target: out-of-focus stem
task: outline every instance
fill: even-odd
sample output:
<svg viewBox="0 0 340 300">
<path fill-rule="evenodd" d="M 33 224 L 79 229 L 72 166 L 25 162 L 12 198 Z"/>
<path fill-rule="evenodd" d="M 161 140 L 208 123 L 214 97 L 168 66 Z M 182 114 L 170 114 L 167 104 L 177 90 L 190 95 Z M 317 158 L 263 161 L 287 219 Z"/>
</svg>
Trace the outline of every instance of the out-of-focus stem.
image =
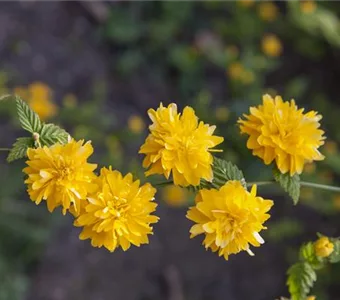
<svg viewBox="0 0 340 300">
<path fill-rule="evenodd" d="M 331 191 L 340 192 L 340 187 L 338 187 L 327 185 L 309 182 L 304 181 L 300 181 L 300 185 L 302 186 L 320 189 Z M 260 182 L 251 182 L 247 183 L 247 187 L 250 187 L 255 184 L 258 186 L 269 185 L 276 184 L 276 182 L 274 181 L 262 181 Z"/>
</svg>

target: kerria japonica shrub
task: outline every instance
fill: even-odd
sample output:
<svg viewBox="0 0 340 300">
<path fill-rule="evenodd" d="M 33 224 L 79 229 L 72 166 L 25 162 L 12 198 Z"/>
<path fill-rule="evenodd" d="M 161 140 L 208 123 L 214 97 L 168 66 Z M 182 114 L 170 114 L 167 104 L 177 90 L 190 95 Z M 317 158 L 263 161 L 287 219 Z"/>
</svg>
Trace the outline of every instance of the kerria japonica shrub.
<svg viewBox="0 0 340 300">
<path fill-rule="evenodd" d="M 143 184 L 130 173 L 123 174 L 109 166 L 97 170 L 97 164 L 90 162 L 94 150 L 90 141 L 75 140 L 63 129 L 51 123 L 44 123 L 25 101 L 18 96 L 5 95 L 0 99 L 8 103 L 15 102 L 21 127 L 30 134 L 16 140 L 11 148 L 1 148 L 2 151 L 9 151 L 7 162 L 25 158 L 25 182 L 29 198 L 38 205 L 44 201 L 50 213 L 60 206 L 63 214 L 71 214 L 74 218 L 74 226 L 81 228 L 80 240 L 89 239 L 93 247 L 104 247 L 112 253 L 119 248 L 126 252 L 130 247 L 149 243 L 149 235 L 153 235 L 153 225 L 160 221 L 156 211 L 156 186 L 172 184 L 195 192 L 195 204 L 188 209 L 186 217 L 192 222 L 189 238 L 204 235 L 203 246 L 226 260 L 232 255 L 244 251 L 253 256 L 256 248 L 265 242 L 261 236 L 262 230 L 271 230 L 264 225 L 270 217 L 270 210 L 274 202 L 259 195 L 256 186 L 278 184 L 292 197 L 294 204 L 298 203 L 301 185 L 340 192 L 340 188 L 299 180 L 305 164 L 325 159 L 319 150 L 325 140 L 324 132 L 320 127 L 321 115 L 314 111 L 305 112 L 303 108 L 298 108 L 294 100 L 285 101 L 279 96 L 264 95 L 260 106 L 249 108 L 249 114 L 245 114 L 237 121 L 240 133 L 247 136 L 246 147 L 265 164 L 273 167 L 272 178 L 261 182 L 248 182 L 240 169 L 229 161 L 219 158 L 214 154 L 222 151 L 217 147 L 223 142 L 223 138 L 214 134 L 216 127 L 199 120 L 193 108 L 187 106 L 180 112 L 175 103 L 148 110 L 150 120 L 149 133 L 139 152 L 143 157 L 143 165 L 147 177 L 157 173 L 165 177 L 164 181 L 153 185 L 149 183 Z M 301 246 L 299 261 L 289 268 L 287 283 L 292 300 L 313 299 L 308 295 L 317 277 L 316 271 L 331 263 L 340 262 L 340 239 L 318 234 L 318 238 Z"/>
</svg>

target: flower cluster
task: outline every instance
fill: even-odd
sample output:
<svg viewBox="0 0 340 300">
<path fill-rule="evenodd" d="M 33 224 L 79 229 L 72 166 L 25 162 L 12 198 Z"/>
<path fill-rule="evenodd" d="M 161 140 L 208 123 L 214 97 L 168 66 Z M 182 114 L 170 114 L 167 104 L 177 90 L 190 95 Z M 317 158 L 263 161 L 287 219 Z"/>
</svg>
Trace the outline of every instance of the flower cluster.
<svg viewBox="0 0 340 300">
<path fill-rule="evenodd" d="M 87 160 L 93 152 L 93 148 L 89 142 L 79 141 L 72 140 L 64 145 L 58 143 L 52 146 L 34 149 L 28 149 L 28 156 L 27 167 L 23 170 L 28 176 L 25 182 L 31 199 L 37 204 L 44 200 L 47 204 L 48 209 L 51 213 L 55 208 L 61 206 L 64 214 L 68 211 L 76 217 L 75 226 L 83 227 L 79 239 L 91 239 L 91 244 L 96 247 L 104 247 L 113 252 L 117 247 L 121 246 L 123 250 L 127 250 L 131 244 L 139 246 L 148 242 L 147 234 L 153 234 L 150 224 L 158 222 L 158 217 L 151 215 L 157 205 L 153 202 L 156 191 L 150 184 L 140 185 L 139 181 L 133 181 L 131 173 L 124 177 L 117 171 L 110 169 L 102 168 L 99 177 L 94 174 L 97 165 L 88 163 Z"/>
<path fill-rule="evenodd" d="M 192 185 L 197 186 L 202 178 L 208 181 L 213 180 L 213 173 L 212 169 L 213 157 L 211 154 L 212 148 L 223 142 L 223 138 L 213 135 L 215 127 L 199 122 L 194 110 L 190 107 L 185 107 L 182 115 L 178 113 L 176 104 L 173 103 L 166 107 L 161 104 L 157 110 L 149 109 L 148 114 L 153 123 L 149 128 L 150 133 L 145 142 L 141 147 L 139 152 L 146 155 L 142 165 L 149 169 L 145 175 L 162 174 L 168 179 L 172 172 L 174 184 L 184 186 Z"/>
<path fill-rule="evenodd" d="M 302 173 L 305 162 L 310 162 L 314 160 L 321 160 L 325 158 L 317 149 L 324 144 L 324 131 L 319 129 L 321 116 L 314 111 L 303 113 L 305 109 L 298 109 L 293 99 L 289 102 L 284 102 L 280 96 L 276 96 L 274 100 L 270 95 L 263 95 L 263 104 L 258 107 L 250 107 L 250 115 L 244 115 L 245 120 L 240 119 L 239 121 L 241 132 L 249 135 L 247 143 L 247 147 L 252 150 L 253 154 L 263 159 L 265 164 L 270 164 L 275 160 L 277 167 L 281 173 L 285 173 L 289 172 L 291 176 Z"/>
<path fill-rule="evenodd" d="M 253 255 L 250 246 L 258 247 L 265 241 L 260 236 L 274 201 L 257 196 L 257 188 L 255 183 L 248 192 L 240 170 L 234 165 L 231 174 L 236 174 L 238 170 L 241 177 L 235 178 L 229 176 L 221 183 L 221 174 L 227 172 L 227 163 L 222 171 L 214 170 L 212 152 L 214 147 L 222 142 L 224 138 L 213 135 L 215 127 L 199 122 L 192 107 L 185 107 L 182 114 L 178 113 L 176 104 L 172 103 L 167 108 L 162 105 L 156 110 L 150 109 L 148 113 L 152 123 L 149 127 L 150 132 L 139 152 L 145 155 L 143 166 L 148 169 L 145 175 L 162 174 L 168 179 L 172 175 L 173 184 L 164 190 L 167 202 L 171 205 L 180 205 L 186 202 L 186 195 L 180 187 L 195 186 L 199 189 L 195 199 L 196 204 L 187 211 L 187 218 L 196 223 L 190 228 L 191 238 L 204 233 L 203 245 L 227 260 L 230 255 L 245 251 Z M 52 146 L 28 150 L 27 167 L 23 170 L 28 176 L 26 182 L 31 199 L 38 204 L 42 201 L 46 201 L 50 212 L 61 205 L 64 215 L 68 210 L 75 218 L 74 225 L 82 228 L 80 239 L 90 239 L 93 247 L 106 247 L 111 253 L 120 247 L 125 251 L 132 245 L 137 246 L 149 243 L 148 236 L 153 233 L 152 224 L 157 223 L 159 218 L 152 214 L 158 205 L 153 201 L 157 190 L 148 183 L 142 185 L 129 173 L 125 176 L 110 167 L 101 169 L 99 176 L 94 173 L 97 165 L 86 162 L 93 152 L 93 148 L 89 142 L 71 140 L 64 145 L 58 143 Z M 275 161 L 279 171 L 292 175 L 302 172 L 305 162 L 324 159 L 317 149 L 324 143 L 323 131 L 319 129 L 321 116 L 313 111 L 304 114 L 302 109 L 298 109 L 294 101 L 285 102 L 278 96 L 274 99 L 265 94 L 262 106 L 250 108 L 250 114 L 239 120 L 241 132 L 249 135 L 247 146 L 257 156 L 263 159 L 266 165 Z M 321 257 L 328 256 L 333 250 L 333 244 L 323 238 L 314 244 L 316 254 Z M 202 183 L 210 184 L 210 188 L 202 188 Z M 213 181 L 215 173 L 218 181 Z"/>
</svg>

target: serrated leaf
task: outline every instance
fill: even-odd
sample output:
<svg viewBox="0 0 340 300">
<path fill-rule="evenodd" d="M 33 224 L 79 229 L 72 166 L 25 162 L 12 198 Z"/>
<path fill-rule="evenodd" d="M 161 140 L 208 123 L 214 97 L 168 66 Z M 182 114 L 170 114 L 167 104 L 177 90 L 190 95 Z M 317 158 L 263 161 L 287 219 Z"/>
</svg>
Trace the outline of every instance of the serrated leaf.
<svg viewBox="0 0 340 300">
<path fill-rule="evenodd" d="M 26 157 L 27 149 L 30 148 L 34 147 L 34 142 L 33 138 L 29 137 L 19 137 L 21 138 L 17 138 L 16 142 L 13 145 L 12 149 L 11 149 L 7 158 L 7 160 L 9 163 L 21 158 Z"/>
<path fill-rule="evenodd" d="M 66 144 L 68 142 L 68 138 L 69 134 L 63 129 L 56 125 L 52 124 L 43 124 L 41 131 L 39 133 L 40 135 L 39 140 L 41 144 L 41 146 L 50 146 L 56 143 Z"/>
<path fill-rule="evenodd" d="M 23 129 L 26 130 L 31 133 L 40 132 L 41 128 L 42 128 L 42 124 L 38 115 L 23 101 L 20 97 L 16 96 L 16 101 L 17 111 L 19 118 L 20 123 Z"/>
<path fill-rule="evenodd" d="M 287 272 L 288 276 L 287 283 L 292 300 L 304 300 L 316 280 L 316 274 L 312 267 L 309 263 L 305 262 L 299 262 L 290 267 Z"/>
<path fill-rule="evenodd" d="M 319 269 L 323 267 L 324 265 L 324 260 L 321 258 L 315 255 L 314 245 L 312 242 L 308 242 L 307 244 L 301 246 L 300 251 L 300 259 L 307 262 L 315 269 Z"/>
<path fill-rule="evenodd" d="M 291 197 L 292 198 L 295 205 L 298 203 L 300 195 L 300 179 L 299 175 L 295 174 L 294 176 L 290 176 L 289 173 L 284 174 L 280 173 L 280 171 L 276 169 L 274 169 L 274 177 L 275 179 L 280 185 Z"/>
<path fill-rule="evenodd" d="M 218 188 L 224 185 L 227 181 L 232 180 L 240 180 L 245 187 L 245 182 L 243 174 L 241 170 L 235 165 L 229 161 L 224 160 L 216 157 L 214 157 L 213 168 L 213 173 L 214 175 L 212 183 L 213 185 L 214 186 Z"/>
<path fill-rule="evenodd" d="M 337 263 L 340 262 L 340 240 L 338 239 L 331 239 L 331 243 L 332 242 L 334 246 L 334 250 L 333 251 L 329 257 L 329 262 L 333 263 Z"/>
<path fill-rule="evenodd" d="M 242 172 L 237 166 L 230 162 L 216 157 L 214 157 L 213 167 L 213 178 L 212 182 L 207 181 L 202 179 L 199 186 L 189 186 L 188 189 L 194 192 L 204 188 L 209 189 L 214 188 L 218 189 L 224 185 L 227 181 L 232 180 L 237 180 L 241 181 L 242 185 L 246 188 L 246 183 Z"/>
</svg>

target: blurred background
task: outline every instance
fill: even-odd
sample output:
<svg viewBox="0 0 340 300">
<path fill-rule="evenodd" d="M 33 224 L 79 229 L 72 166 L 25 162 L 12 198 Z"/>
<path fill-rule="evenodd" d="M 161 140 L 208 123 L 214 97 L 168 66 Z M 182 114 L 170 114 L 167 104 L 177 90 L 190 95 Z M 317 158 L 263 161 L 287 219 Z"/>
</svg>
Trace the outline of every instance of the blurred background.
<svg viewBox="0 0 340 300">
<path fill-rule="evenodd" d="M 74 138 L 92 140 L 95 150 L 93 160 L 101 165 L 110 165 L 124 172 L 131 171 L 142 179 L 141 156 L 136 154 L 147 134 L 147 109 L 175 101 L 182 110 L 185 105 L 192 105 L 201 119 L 208 123 L 217 125 L 217 134 L 225 137 L 223 157 L 236 163 L 244 172 L 248 181 L 265 180 L 271 176 L 271 168 L 265 166 L 245 148 L 246 138 L 240 135 L 235 121 L 252 106 L 260 103 L 263 94 L 282 95 L 286 101 L 294 98 L 299 106 L 319 111 L 323 115 L 322 126 L 328 138 L 321 151 L 327 157 L 324 161 L 307 165 L 303 175 L 304 179 L 321 183 L 339 185 L 340 159 L 338 144 L 340 140 L 339 99 L 340 57 L 340 4 L 336 1 L 277 1 L 273 2 L 243 0 L 235 2 L 195 1 L 185 2 L 80 2 L 61 2 L 0 2 L 0 94 L 15 93 L 21 95 L 43 120 L 56 123 L 67 129 Z M 275 205 L 264 237 L 267 244 L 254 250 L 255 258 L 243 253 L 233 256 L 227 262 L 202 247 L 200 238 L 189 240 L 190 222 L 185 217 L 187 207 L 192 203 L 194 195 L 172 186 L 160 189 L 157 195 L 159 222 L 149 245 L 131 249 L 125 253 L 120 250 L 112 254 L 105 250 L 92 248 L 89 241 L 78 241 L 79 229 L 73 227 L 71 217 L 48 213 L 44 204 L 36 206 L 28 198 L 23 181 L 23 160 L 7 165 L 5 152 L 0 152 L 0 300 L 246 300 L 272 300 L 288 294 L 285 284 L 287 267 L 297 259 L 299 244 L 316 238 L 316 231 L 331 236 L 340 236 L 340 195 L 303 188 L 300 203 L 295 207 L 279 188 L 259 187 L 260 194 L 274 199 Z M 319 272 L 319 279 L 313 292 L 319 300 L 340 300 L 340 266 L 333 265 Z M 0 105 L 0 147 L 9 147 L 21 133 L 13 104 L 3 101 Z"/>
</svg>

